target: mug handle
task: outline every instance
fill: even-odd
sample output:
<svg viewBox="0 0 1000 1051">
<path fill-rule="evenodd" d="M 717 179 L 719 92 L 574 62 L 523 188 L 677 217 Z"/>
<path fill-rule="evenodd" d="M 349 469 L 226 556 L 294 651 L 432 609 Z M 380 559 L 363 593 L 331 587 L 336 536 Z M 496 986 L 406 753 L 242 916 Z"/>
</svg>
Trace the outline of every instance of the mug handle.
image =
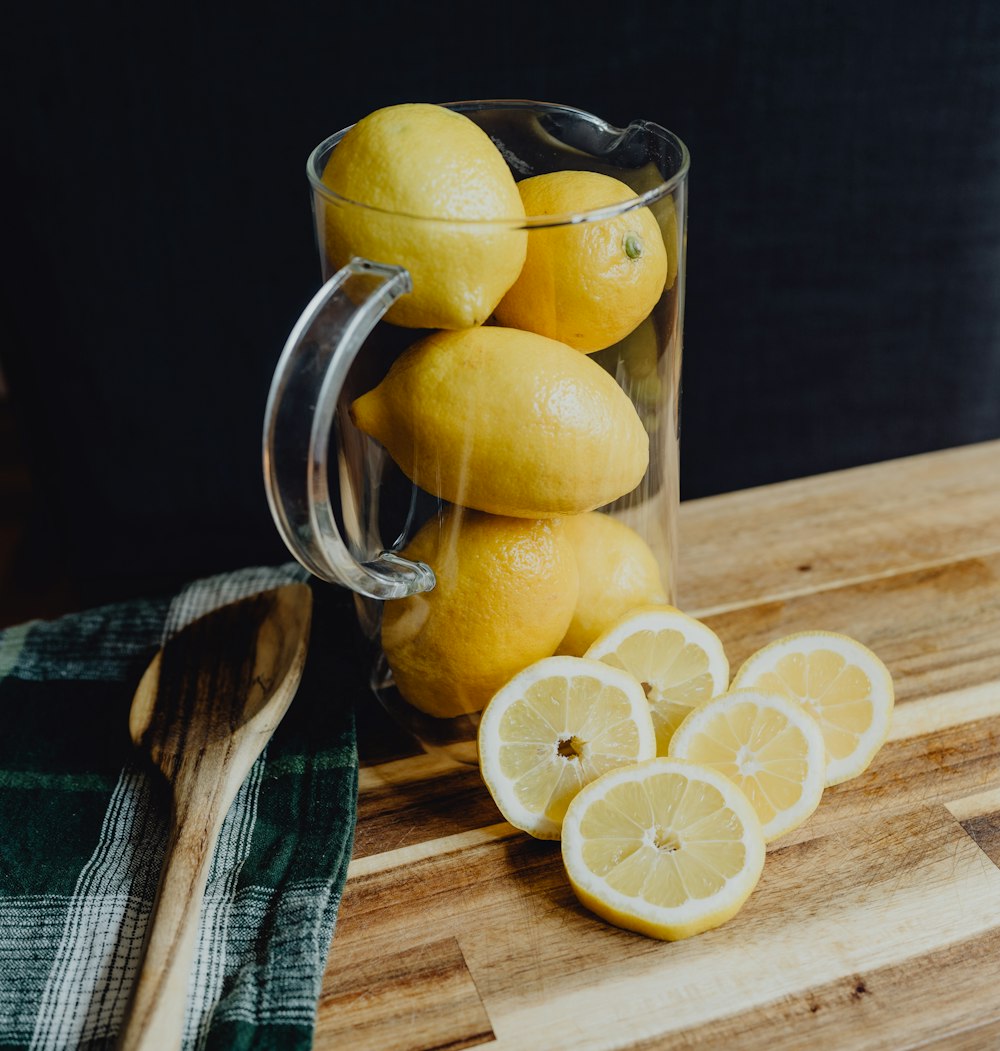
<svg viewBox="0 0 1000 1051">
<path fill-rule="evenodd" d="M 372 329 L 398 297 L 412 290 L 411 278 L 405 268 L 355 258 L 332 276 L 313 297 L 289 335 L 277 365 L 266 404 L 263 437 L 264 480 L 269 506 L 280 535 L 295 558 L 315 576 L 376 599 L 392 599 L 430 590 L 435 584 L 434 572 L 425 563 L 410 561 L 384 549 L 365 562 L 354 557 L 344 542 L 333 511 L 329 483 L 329 448 L 338 400 L 352 362 Z"/>
</svg>

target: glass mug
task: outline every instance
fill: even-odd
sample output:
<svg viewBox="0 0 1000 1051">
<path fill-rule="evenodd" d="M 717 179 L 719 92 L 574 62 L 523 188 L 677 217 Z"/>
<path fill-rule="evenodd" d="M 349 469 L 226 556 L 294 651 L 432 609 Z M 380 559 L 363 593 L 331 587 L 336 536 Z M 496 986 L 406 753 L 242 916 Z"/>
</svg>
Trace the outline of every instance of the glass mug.
<svg viewBox="0 0 1000 1051">
<path fill-rule="evenodd" d="M 652 602 L 675 602 L 679 401 L 684 283 L 687 149 L 673 133 L 643 120 L 621 129 L 574 108 L 513 99 L 447 104 L 485 131 L 517 181 L 567 171 L 571 183 L 610 177 L 584 211 L 481 219 L 445 219 L 387 212 L 340 197 L 324 181 L 324 170 L 348 128 L 320 142 L 307 161 L 324 283 L 293 327 L 276 368 L 265 411 L 263 451 L 266 493 L 277 528 L 294 557 L 315 576 L 354 590 L 360 624 L 373 645 L 371 685 L 378 700 L 426 749 L 475 763 L 478 713 L 500 685 L 527 664 L 558 651 L 581 655 L 595 628 L 586 617 L 617 612 L 587 578 L 604 558 L 606 579 L 628 579 L 636 556 L 650 563 L 658 584 L 642 597 Z M 527 309 L 506 292 L 477 326 L 409 308 L 422 294 L 449 296 L 448 273 L 459 281 L 486 284 L 514 260 L 501 286 L 530 277 Z M 585 320 L 575 316 L 588 286 L 574 272 L 575 251 L 588 266 L 610 246 L 626 271 L 637 258 L 654 274 L 653 293 L 634 303 L 616 286 L 615 267 L 601 274 L 604 298 Z M 569 540 L 582 519 L 596 528 L 583 555 Z M 612 518 L 642 539 L 619 547 L 622 531 L 604 536 Z M 630 191 L 599 194 L 623 183 Z"/>
</svg>

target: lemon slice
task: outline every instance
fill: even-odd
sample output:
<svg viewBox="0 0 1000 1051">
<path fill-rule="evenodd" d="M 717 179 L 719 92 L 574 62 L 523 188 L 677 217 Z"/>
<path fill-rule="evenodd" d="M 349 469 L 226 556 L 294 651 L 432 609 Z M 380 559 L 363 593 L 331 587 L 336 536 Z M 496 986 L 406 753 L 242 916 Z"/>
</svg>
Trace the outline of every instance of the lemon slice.
<svg viewBox="0 0 1000 1051">
<path fill-rule="evenodd" d="M 483 712 L 477 734 L 481 776 L 507 822 L 540 839 L 559 839 L 566 808 L 580 789 L 603 773 L 623 765 L 652 758 L 655 754 L 655 737 L 648 708 L 640 685 L 623 671 L 573 655 L 541 659 L 520 672 L 496 693 Z"/>
<path fill-rule="evenodd" d="M 615 925 L 660 939 L 679 940 L 718 926 L 737 914 L 758 882 L 765 860 L 765 841 L 755 809 L 739 788 L 716 770 L 679 759 L 659 758 L 610 772 L 583 789 L 570 804 L 563 824 L 562 855 L 569 880 L 582 905 Z"/>
<path fill-rule="evenodd" d="M 725 691 L 728 685 L 729 665 L 720 640 L 705 624 L 670 606 L 643 606 L 632 610 L 596 639 L 586 651 L 585 656 L 625 670 L 641 683 L 650 706 L 657 739 L 657 754 L 665 756 L 672 733 L 692 708 Z"/>
<path fill-rule="evenodd" d="M 740 690 L 721 695 L 692 710 L 675 732 L 669 744 L 669 756 L 712 767 L 733 781 L 752 803 L 761 822 L 766 843 L 798 827 L 813 813 L 820 801 L 825 783 L 826 753 L 822 732 L 817 721 L 801 704 L 784 695 L 764 693 L 758 690 Z"/>
<path fill-rule="evenodd" d="M 742 665 L 732 683 L 732 689 L 752 688 L 783 694 L 801 702 L 816 716 L 823 734 L 827 754 L 826 785 L 830 786 L 857 776 L 867 768 L 888 735 L 894 701 L 893 683 L 887 668 L 877 656 L 859 642 L 845 635 L 822 631 L 810 631 L 792 634 L 771 643 L 755 653 Z"/>
</svg>

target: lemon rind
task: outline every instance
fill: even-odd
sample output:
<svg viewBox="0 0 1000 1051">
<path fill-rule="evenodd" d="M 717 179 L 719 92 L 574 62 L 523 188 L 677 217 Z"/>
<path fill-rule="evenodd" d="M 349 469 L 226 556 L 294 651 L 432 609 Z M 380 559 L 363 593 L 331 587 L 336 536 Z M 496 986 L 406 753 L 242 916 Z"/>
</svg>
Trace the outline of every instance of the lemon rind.
<svg viewBox="0 0 1000 1051">
<path fill-rule="evenodd" d="M 637 630 L 676 630 L 683 634 L 688 642 L 699 646 L 707 654 L 712 682 L 712 696 L 726 692 L 729 682 L 730 665 L 721 639 L 708 625 L 673 606 L 662 604 L 647 604 L 635 607 L 594 640 L 583 655 L 588 658 L 600 660 L 605 656 L 617 651 L 621 643 Z M 646 619 L 660 621 L 654 624 L 641 624 Z"/>
<path fill-rule="evenodd" d="M 795 805 L 776 813 L 774 817 L 762 825 L 765 842 L 770 843 L 799 827 L 813 814 L 820 804 L 825 784 L 826 752 L 821 728 L 814 716 L 800 703 L 783 695 L 773 694 L 754 688 L 742 688 L 723 693 L 693 709 L 676 730 L 671 740 L 668 753 L 671 758 L 692 760 L 687 752 L 695 735 L 704 730 L 709 719 L 718 712 L 744 702 L 762 702 L 775 708 L 792 721 L 805 736 L 807 748 L 805 757 L 809 774 L 801 783 L 802 791 Z"/>
<path fill-rule="evenodd" d="M 730 689 L 754 688 L 754 679 L 774 669 L 779 659 L 791 652 L 811 653 L 823 649 L 831 649 L 858 664 L 872 683 L 872 697 L 880 693 L 885 700 L 883 705 L 873 704 L 874 719 L 868 729 L 860 736 L 858 745 L 851 754 L 841 759 L 828 759 L 826 770 L 826 788 L 856 778 L 867 769 L 889 736 L 895 700 L 892 677 L 885 664 L 872 650 L 856 639 L 843 633 L 820 630 L 807 630 L 789 634 L 762 647 L 744 661 L 733 678 Z"/>
<path fill-rule="evenodd" d="M 623 765 L 641 762 L 654 757 L 656 745 L 655 733 L 645 696 L 639 683 L 626 672 L 584 657 L 557 655 L 537 661 L 517 674 L 495 694 L 482 713 L 477 734 L 480 774 L 493 799 L 505 820 L 514 827 L 539 839 L 557 840 L 561 837 L 562 823 L 534 812 L 523 806 L 513 793 L 513 782 L 499 770 L 499 745 L 494 751 L 489 741 L 499 742 L 498 728 L 501 719 L 510 706 L 520 700 L 528 687 L 550 676 L 573 677 L 587 671 L 621 689 L 630 701 L 632 718 L 639 734 L 637 756 L 623 758 Z M 553 738 L 553 748 L 557 743 L 559 734 Z"/>
<path fill-rule="evenodd" d="M 570 804 L 564 821 L 561 848 L 564 866 L 571 886 L 582 905 L 603 919 L 619 927 L 662 940 L 680 940 L 720 926 L 738 913 L 758 883 L 764 866 L 766 847 L 759 819 L 751 803 L 734 783 L 714 769 L 684 760 L 660 756 L 648 761 L 608 772 L 580 791 Z M 741 840 L 746 851 L 745 863 L 739 872 L 728 878 L 723 888 L 708 898 L 690 899 L 681 906 L 656 906 L 639 897 L 626 895 L 614 889 L 587 867 L 582 855 L 584 839 L 579 833 L 580 823 L 591 801 L 602 796 L 614 785 L 641 776 L 669 773 L 680 773 L 706 781 L 719 791 L 728 807 L 740 821 L 743 829 Z"/>
</svg>

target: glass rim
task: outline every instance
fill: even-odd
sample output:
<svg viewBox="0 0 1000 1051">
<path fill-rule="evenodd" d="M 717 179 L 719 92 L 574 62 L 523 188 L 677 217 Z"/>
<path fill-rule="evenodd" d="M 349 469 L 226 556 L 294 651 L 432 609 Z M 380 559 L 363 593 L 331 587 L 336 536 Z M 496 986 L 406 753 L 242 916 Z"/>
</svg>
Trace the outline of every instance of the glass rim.
<svg viewBox="0 0 1000 1051">
<path fill-rule="evenodd" d="M 566 105 L 519 99 L 496 99 L 492 100 L 466 100 L 438 104 L 460 112 L 489 108 L 530 109 L 569 114 L 589 121 L 606 131 L 622 133 L 629 128 L 637 126 L 677 147 L 681 159 L 678 169 L 674 174 L 634 198 L 581 212 L 521 217 L 471 218 L 448 218 L 393 211 L 344 197 L 323 183 L 318 161 L 331 150 L 354 125 L 350 125 L 326 137 L 310 151 L 306 164 L 307 177 L 314 192 L 331 201 L 342 203 L 378 214 L 420 222 L 456 224 L 494 228 L 498 226 L 517 229 L 553 227 L 606 220 L 652 204 L 673 193 L 686 179 L 690 163 L 690 155 L 686 145 L 677 135 L 657 123 L 644 120 L 633 120 L 624 128 L 617 127 L 587 111 Z"/>
</svg>

